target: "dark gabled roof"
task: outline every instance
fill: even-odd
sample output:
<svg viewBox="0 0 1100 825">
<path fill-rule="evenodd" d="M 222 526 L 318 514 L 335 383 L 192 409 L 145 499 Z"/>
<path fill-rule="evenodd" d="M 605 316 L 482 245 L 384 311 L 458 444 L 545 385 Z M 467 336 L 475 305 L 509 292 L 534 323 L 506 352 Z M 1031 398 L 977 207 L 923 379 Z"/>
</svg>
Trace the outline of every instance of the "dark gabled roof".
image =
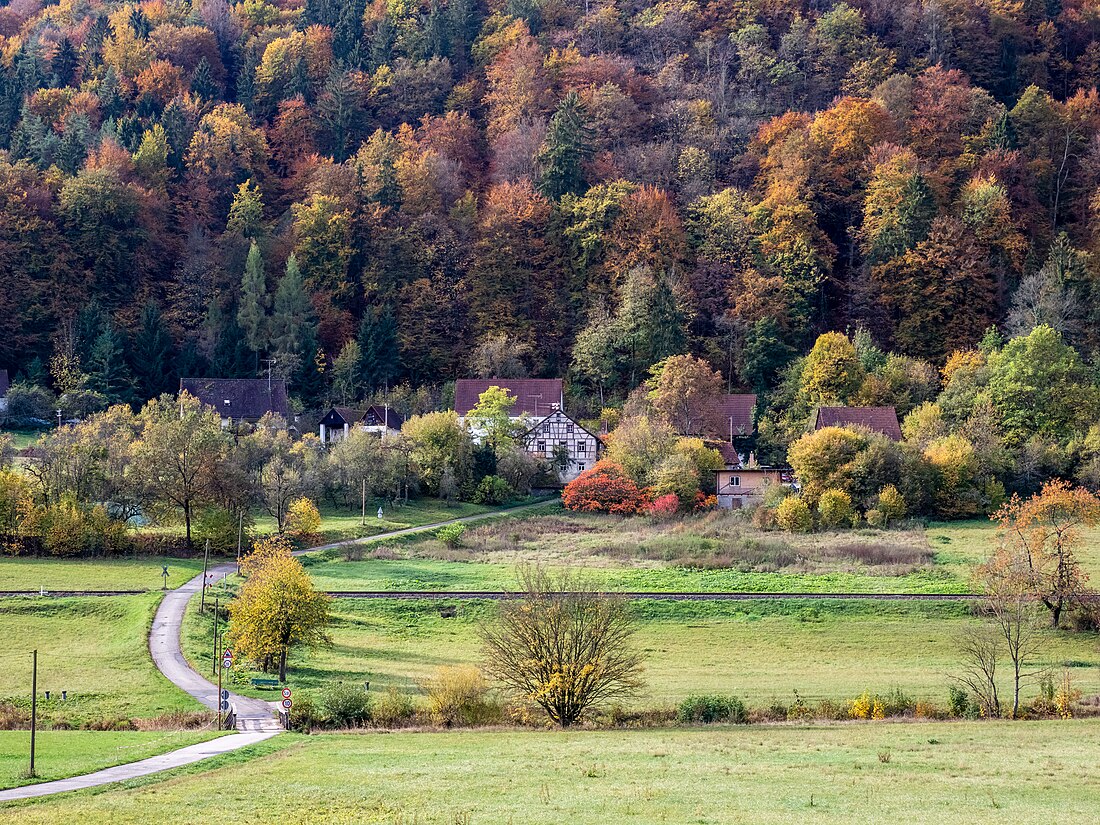
<svg viewBox="0 0 1100 825">
<path fill-rule="evenodd" d="M 4 369 L 0 369 L 0 398 L 6 397 L 8 391 L 10 386 L 8 370 Z"/>
<path fill-rule="evenodd" d="M 365 411 L 351 408 L 334 406 L 329 411 L 319 422 L 328 426 L 342 426 L 345 424 L 352 426 L 359 422 L 365 416 Z"/>
<path fill-rule="evenodd" d="M 517 398 L 510 413 L 515 417 L 525 414 L 540 417 L 547 415 L 549 411 L 562 406 L 563 398 L 563 383 L 561 379 L 458 379 L 455 386 L 455 411 L 460 416 L 466 416 L 477 404 L 481 394 L 491 387 L 498 387 L 507 391 Z"/>
<path fill-rule="evenodd" d="M 730 437 L 731 426 L 733 436 L 751 435 L 754 429 L 754 411 L 756 406 L 757 398 L 756 394 L 727 394 L 721 396 L 715 406 L 714 416 L 723 429 L 718 433 L 724 437 Z"/>
<path fill-rule="evenodd" d="M 373 404 L 363 413 L 360 420 L 364 419 L 372 412 L 379 422 L 384 422 L 385 426 L 393 430 L 400 430 L 404 422 L 403 417 L 393 409 L 385 405 Z"/>
<path fill-rule="evenodd" d="M 704 442 L 705 446 L 719 452 L 727 468 L 739 468 L 741 465 L 740 457 L 734 445 L 726 441 L 708 441 Z"/>
<path fill-rule="evenodd" d="M 862 427 L 881 434 L 896 441 L 902 441 L 902 434 L 895 408 L 891 406 L 883 407 L 818 407 L 814 425 L 814 431 L 830 426 L 843 427 Z"/>
<path fill-rule="evenodd" d="M 180 383 L 180 392 L 186 391 L 203 403 L 215 409 L 221 417 L 257 420 L 269 412 L 276 413 L 286 418 L 290 414 L 285 381 L 281 379 L 225 379 L 199 378 L 181 378 Z"/>
</svg>

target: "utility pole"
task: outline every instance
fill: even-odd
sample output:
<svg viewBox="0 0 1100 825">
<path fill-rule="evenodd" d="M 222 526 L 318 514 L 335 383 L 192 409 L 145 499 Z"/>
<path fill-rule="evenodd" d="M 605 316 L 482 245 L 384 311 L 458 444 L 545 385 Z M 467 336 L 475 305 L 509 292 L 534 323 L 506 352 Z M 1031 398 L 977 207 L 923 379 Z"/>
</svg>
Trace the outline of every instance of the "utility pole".
<svg viewBox="0 0 1100 825">
<path fill-rule="evenodd" d="M 218 662 L 218 641 L 219 619 L 219 596 L 216 592 L 215 597 L 215 607 L 213 619 L 213 656 L 212 675 L 216 674 L 218 670 L 217 666 Z M 219 700 L 220 698 L 220 689 L 219 691 Z"/>
<path fill-rule="evenodd" d="M 32 712 L 30 742 L 30 760 L 28 776 L 32 778 L 36 776 L 35 769 L 36 724 L 37 702 L 37 648 L 32 653 Z"/>
<path fill-rule="evenodd" d="M 365 483 L 365 477 L 361 479 L 361 526 L 365 526 L 365 494 L 366 490 Z"/>
<path fill-rule="evenodd" d="M 56 412 L 58 420 L 58 428 L 60 429 L 62 426 L 62 409 L 58 408 Z"/>
<path fill-rule="evenodd" d="M 207 585 L 207 573 L 210 544 L 209 538 L 205 543 L 204 555 L 203 574 L 201 589 L 200 608 L 200 613 L 205 613 L 205 593 Z"/>
<path fill-rule="evenodd" d="M 242 548 L 243 532 L 243 507 L 239 513 L 239 526 L 238 533 L 237 556 L 236 567 L 237 565 L 237 575 L 240 576 L 240 565 Z"/>
</svg>

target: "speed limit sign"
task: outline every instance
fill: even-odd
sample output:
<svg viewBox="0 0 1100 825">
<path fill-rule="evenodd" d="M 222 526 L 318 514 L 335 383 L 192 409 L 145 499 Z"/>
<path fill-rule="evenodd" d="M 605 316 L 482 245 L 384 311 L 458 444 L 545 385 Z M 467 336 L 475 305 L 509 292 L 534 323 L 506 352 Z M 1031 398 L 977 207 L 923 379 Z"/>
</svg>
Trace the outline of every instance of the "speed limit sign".
<svg viewBox="0 0 1100 825">
<path fill-rule="evenodd" d="M 283 699 L 290 699 L 292 695 L 292 691 L 288 688 L 284 688 L 282 691 L 282 695 Z"/>
<path fill-rule="evenodd" d="M 293 701 L 289 697 L 282 700 L 281 704 L 284 709 L 289 711 L 293 705 Z"/>
</svg>

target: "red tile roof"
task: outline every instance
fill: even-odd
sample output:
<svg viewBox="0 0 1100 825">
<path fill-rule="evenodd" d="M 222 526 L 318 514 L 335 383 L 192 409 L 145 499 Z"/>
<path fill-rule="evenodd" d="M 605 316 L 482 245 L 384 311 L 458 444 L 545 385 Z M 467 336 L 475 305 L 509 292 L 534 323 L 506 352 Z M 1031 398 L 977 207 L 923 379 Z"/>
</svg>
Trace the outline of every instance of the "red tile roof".
<svg viewBox="0 0 1100 825">
<path fill-rule="evenodd" d="M 480 395 L 493 386 L 504 389 L 517 398 L 512 408 L 512 415 L 517 417 L 525 413 L 540 418 L 563 406 L 563 383 L 561 379 L 458 379 L 455 386 L 455 410 L 459 416 L 465 416 L 478 402 Z"/>
<path fill-rule="evenodd" d="M 720 396 L 719 400 L 715 406 L 714 415 L 716 422 L 722 428 L 715 435 L 730 439 L 732 430 L 732 436 L 751 435 L 754 429 L 753 416 L 757 399 L 756 394 L 729 394 Z"/>
<path fill-rule="evenodd" d="M 830 426 L 844 427 L 859 426 L 882 434 L 896 441 L 901 441 L 902 435 L 895 408 L 890 407 L 822 407 L 818 408 L 814 426 L 815 431 Z"/>
</svg>

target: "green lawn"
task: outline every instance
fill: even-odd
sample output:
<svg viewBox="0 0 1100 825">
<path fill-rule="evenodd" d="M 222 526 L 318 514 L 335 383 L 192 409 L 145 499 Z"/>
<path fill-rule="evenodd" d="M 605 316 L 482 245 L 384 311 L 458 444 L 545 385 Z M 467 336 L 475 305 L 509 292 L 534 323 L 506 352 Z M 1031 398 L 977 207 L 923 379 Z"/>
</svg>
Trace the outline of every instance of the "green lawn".
<svg viewBox="0 0 1100 825">
<path fill-rule="evenodd" d="M 269 822 L 342 824 L 429 825 L 520 823 L 524 825 L 603 825 L 626 822 L 779 825 L 807 822 L 852 825 L 915 825 L 933 822 L 991 825 L 1095 821 L 1100 771 L 1100 723 L 1093 721 L 1027 723 L 868 723 L 835 725 L 598 732 L 452 732 L 279 737 L 255 749 L 262 757 L 239 754 L 220 761 L 220 767 L 198 766 L 169 781 L 147 781 L 125 789 L 69 795 L 0 811 L 0 823 L 108 823 L 112 825 Z"/>
<path fill-rule="evenodd" d="M 751 706 L 765 706 L 776 700 L 789 704 L 796 689 L 804 698 L 852 699 L 865 690 L 882 693 L 898 687 L 912 696 L 945 705 L 949 675 L 959 669 L 955 637 L 970 619 L 965 605 L 949 603 L 816 602 L 785 600 L 773 602 L 635 602 L 640 619 L 635 643 L 646 653 L 646 691 L 631 703 L 637 706 L 666 706 L 697 692 L 736 693 Z M 441 666 L 479 662 L 478 624 L 497 608 L 489 601 L 461 602 L 457 618 L 441 619 L 437 602 L 342 599 L 334 601 L 333 647 L 292 655 L 289 682 L 291 688 L 314 689 L 333 679 L 370 681 L 372 692 L 391 686 L 416 693 L 420 682 Z M 1051 633 L 1044 654 L 1044 663 L 1060 669 L 1063 662 L 1071 662 L 1074 682 L 1087 696 L 1100 692 L 1100 658 L 1096 634 Z M 192 609 L 185 624 L 185 651 L 193 662 L 209 668 L 210 622 Z M 271 698 L 271 691 L 254 691 L 247 685 L 248 670 L 234 669 L 241 693 Z"/>
<path fill-rule="evenodd" d="M 600 587 L 612 591 L 720 592 L 725 591 L 765 592 L 950 593 L 969 593 L 969 583 L 965 578 L 935 569 L 898 576 L 887 576 L 842 572 L 820 574 L 794 573 L 743 572 L 730 568 L 706 569 L 671 566 L 604 566 L 584 567 L 584 576 Z M 473 562 L 453 562 L 419 558 L 313 561 L 307 556 L 305 562 L 317 588 L 333 591 L 446 590 L 514 590 L 517 586 L 517 569 L 515 563 Z"/>
<path fill-rule="evenodd" d="M 462 502 L 447 503 L 434 498 L 427 498 L 396 506 L 387 501 L 368 499 L 365 524 L 360 509 L 350 510 L 325 506 L 320 507 L 322 519 L 321 533 L 323 542 L 327 543 L 374 535 L 492 511 L 496 508 Z M 255 518 L 256 531 L 262 534 L 276 532 L 277 526 L 274 517 L 258 513 Z M 383 506 L 384 514 L 382 520 L 377 517 L 378 506 Z"/>
<path fill-rule="evenodd" d="M 29 757 L 29 731 L 0 731 L 0 789 L 65 778 L 135 761 L 204 741 L 220 734 L 213 731 L 165 731 L 148 732 L 126 731 L 94 732 L 90 731 L 39 731 L 36 737 L 36 779 L 25 776 Z"/>
<path fill-rule="evenodd" d="M 186 559 L 155 557 L 112 559 L 76 559 L 58 558 L 0 557 L 0 590 L 161 590 L 164 583 L 161 570 L 167 565 L 169 571 L 168 584 L 170 588 L 178 587 L 202 571 L 202 559 Z"/>
<path fill-rule="evenodd" d="M 21 450 L 34 445 L 42 433 L 38 431 L 25 431 L 3 430 L 0 434 L 7 435 L 11 437 L 13 445 L 16 450 Z"/>
<path fill-rule="evenodd" d="M 29 706 L 32 649 L 39 649 L 38 690 L 52 690 L 51 701 L 39 703 L 40 712 L 46 720 L 63 718 L 76 725 L 92 720 L 155 716 L 176 710 L 201 710 L 200 705 L 165 679 L 154 666 L 148 651 L 148 632 L 159 596 L 152 594 L 139 596 L 64 598 L 0 598 L 0 638 L 5 640 L 0 649 L 0 698 L 10 698 Z M 68 691 L 68 702 L 57 701 L 62 690 Z"/>
</svg>

